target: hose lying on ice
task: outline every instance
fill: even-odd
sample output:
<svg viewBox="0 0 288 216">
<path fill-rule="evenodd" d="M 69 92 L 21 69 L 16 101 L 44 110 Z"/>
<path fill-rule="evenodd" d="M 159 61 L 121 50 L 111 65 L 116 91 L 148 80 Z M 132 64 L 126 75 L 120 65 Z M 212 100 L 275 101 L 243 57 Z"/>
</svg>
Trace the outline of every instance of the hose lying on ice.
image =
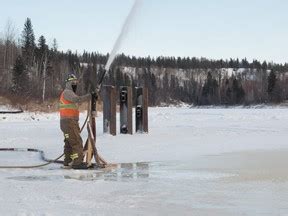
<svg viewBox="0 0 288 216">
<path fill-rule="evenodd" d="M 46 161 L 46 163 L 36 165 L 32 165 L 20 166 L 22 165 L 16 166 L 0 166 L 0 168 L 33 168 L 42 167 L 48 165 L 52 163 L 63 163 L 63 161 L 59 161 L 59 160 L 64 154 L 64 153 L 55 159 L 54 160 L 48 159 L 45 156 L 44 152 L 42 150 L 30 148 L 0 148 L 0 151 L 8 151 L 25 152 L 36 152 L 40 153 L 41 159 L 44 161 Z"/>
<path fill-rule="evenodd" d="M 36 168 L 46 166 L 52 163 L 58 163 L 63 164 L 63 161 L 58 160 L 64 155 L 64 153 L 59 156 L 55 159 L 47 159 L 45 156 L 44 151 L 38 149 L 30 148 L 0 148 L 0 151 L 4 151 L 29 152 L 35 152 L 40 153 L 41 159 L 47 163 L 45 163 L 34 165 L 28 165 L 24 166 L 20 165 L 10 166 L 0 166 L 0 170 L 1 169 L 7 168 L 5 169 L 14 168 Z M 88 120 L 89 114 L 89 109 L 88 107 L 87 115 L 85 120 L 80 131 L 81 133 Z"/>
</svg>

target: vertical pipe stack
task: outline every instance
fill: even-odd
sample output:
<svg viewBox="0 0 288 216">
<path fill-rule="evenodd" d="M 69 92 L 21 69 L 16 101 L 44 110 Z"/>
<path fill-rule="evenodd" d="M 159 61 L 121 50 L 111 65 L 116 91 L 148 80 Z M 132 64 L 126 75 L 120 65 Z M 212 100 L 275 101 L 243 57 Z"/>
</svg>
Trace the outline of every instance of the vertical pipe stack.
<svg viewBox="0 0 288 216">
<path fill-rule="evenodd" d="M 146 133 L 148 133 L 148 88 L 144 87 L 146 88 L 143 88 L 143 131 Z"/>
<path fill-rule="evenodd" d="M 141 133 L 148 133 L 148 89 L 146 88 L 140 87 L 136 87 L 136 97 L 135 110 L 136 110 L 135 114 L 135 118 L 136 132 Z"/>
<path fill-rule="evenodd" d="M 116 134 L 116 90 L 114 86 L 109 85 L 105 85 L 104 87 L 103 85 L 103 97 L 102 95 L 103 101 L 103 131 L 104 133 L 108 133 L 115 136 Z"/>
<path fill-rule="evenodd" d="M 120 133 L 125 134 L 133 134 L 132 123 L 132 88 L 127 86 L 121 86 L 120 89 Z"/>
</svg>

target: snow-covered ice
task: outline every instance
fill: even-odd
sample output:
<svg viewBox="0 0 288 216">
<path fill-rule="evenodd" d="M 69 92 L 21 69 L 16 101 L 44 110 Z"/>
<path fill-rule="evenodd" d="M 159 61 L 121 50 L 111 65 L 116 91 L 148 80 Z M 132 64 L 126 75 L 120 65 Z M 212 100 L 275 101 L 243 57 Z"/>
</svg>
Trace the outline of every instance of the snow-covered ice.
<svg viewBox="0 0 288 216">
<path fill-rule="evenodd" d="M 288 173 L 286 169 L 288 150 L 287 140 L 288 136 L 288 109 L 279 107 L 265 107 L 260 109 L 226 108 L 200 109 L 185 107 L 163 107 L 161 108 L 149 108 L 149 134 L 119 135 L 115 136 L 103 135 L 101 112 L 97 120 L 97 144 L 99 152 L 108 162 L 124 163 L 116 169 L 104 171 L 93 171 L 61 170 L 57 164 L 35 169 L 0 169 L 0 215 L 288 215 Z M 63 139 L 59 126 L 58 114 L 23 113 L 18 115 L 0 114 L 0 147 L 35 148 L 44 150 L 48 158 L 55 158 L 63 152 Z M 0 165 L 30 165 L 42 163 L 37 153 L 29 152 L 0 152 Z M 82 135 L 84 140 L 87 135 L 85 130 Z M 85 112 L 81 116 L 81 123 L 84 119 Z"/>
</svg>

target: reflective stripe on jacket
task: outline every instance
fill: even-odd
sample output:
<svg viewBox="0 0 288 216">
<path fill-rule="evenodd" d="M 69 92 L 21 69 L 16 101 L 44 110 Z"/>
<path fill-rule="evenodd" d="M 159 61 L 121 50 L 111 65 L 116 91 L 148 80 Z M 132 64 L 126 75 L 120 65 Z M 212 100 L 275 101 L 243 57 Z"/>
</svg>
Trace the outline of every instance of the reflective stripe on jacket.
<svg viewBox="0 0 288 216">
<path fill-rule="evenodd" d="M 76 103 L 74 103 L 65 99 L 64 98 L 64 91 L 61 93 L 59 107 L 60 114 L 60 118 L 79 118 L 79 111 L 77 106 Z"/>
</svg>

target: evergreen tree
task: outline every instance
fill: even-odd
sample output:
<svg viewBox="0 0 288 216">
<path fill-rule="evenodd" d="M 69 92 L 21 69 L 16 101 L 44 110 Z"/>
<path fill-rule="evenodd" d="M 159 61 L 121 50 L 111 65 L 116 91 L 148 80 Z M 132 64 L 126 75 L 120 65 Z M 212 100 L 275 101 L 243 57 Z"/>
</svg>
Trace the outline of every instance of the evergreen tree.
<svg viewBox="0 0 288 216">
<path fill-rule="evenodd" d="M 277 97 L 276 84 L 277 79 L 274 70 L 271 70 L 271 71 L 268 77 L 268 86 L 267 90 L 269 99 L 271 101 L 275 101 Z"/>
<path fill-rule="evenodd" d="M 276 83 L 276 75 L 272 69 L 268 77 L 268 88 L 267 90 L 269 95 L 271 95 L 271 93 L 272 93 Z"/>
<path fill-rule="evenodd" d="M 33 29 L 32 25 L 31 20 L 30 18 L 27 18 L 24 25 L 24 29 L 22 33 L 22 52 L 25 65 L 29 67 L 33 65 L 34 52 L 35 48 L 35 38 Z"/>
<path fill-rule="evenodd" d="M 43 64 L 48 55 L 48 45 L 46 44 L 46 40 L 44 36 L 42 35 L 39 37 L 38 44 L 35 54 L 36 54 L 36 59 L 38 63 L 38 71 L 40 72 L 39 75 L 42 73 L 43 69 Z"/>
<path fill-rule="evenodd" d="M 48 49 L 48 45 L 46 44 L 46 40 L 44 36 L 42 34 L 39 38 L 38 43 L 38 48 L 40 52 L 40 54 L 44 54 Z"/>
<path fill-rule="evenodd" d="M 233 103 L 237 104 L 241 103 L 245 95 L 245 93 L 242 87 L 239 83 L 239 81 L 235 78 L 234 77 L 232 85 L 233 99 Z"/>
<path fill-rule="evenodd" d="M 234 62 L 232 58 L 230 58 L 229 64 L 229 68 L 234 68 Z"/>
<path fill-rule="evenodd" d="M 262 64 L 262 68 L 263 70 L 267 70 L 267 68 L 268 66 L 266 61 L 265 60 Z"/>
<path fill-rule="evenodd" d="M 241 66 L 241 67 L 245 68 L 249 68 L 249 63 L 246 58 L 242 59 Z"/>
<path fill-rule="evenodd" d="M 217 91 L 218 85 L 216 80 L 214 79 L 213 78 L 211 72 L 208 72 L 207 77 L 207 79 L 203 87 L 202 92 L 202 96 L 204 96 L 204 100 L 203 103 L 206 104 L 213 104 L 217 103 Z"/>
<path fill-rule="evenodd" d="M 28 76 L 26 72 L 25 67 L 23 60 L 21 56 L 18 56 L 14 65 L 13 72 L 13 81 L 12 92 L 17 94 L 20 93 L 22 94 L 27 92 L 28 86 Z"/>
</svg>

